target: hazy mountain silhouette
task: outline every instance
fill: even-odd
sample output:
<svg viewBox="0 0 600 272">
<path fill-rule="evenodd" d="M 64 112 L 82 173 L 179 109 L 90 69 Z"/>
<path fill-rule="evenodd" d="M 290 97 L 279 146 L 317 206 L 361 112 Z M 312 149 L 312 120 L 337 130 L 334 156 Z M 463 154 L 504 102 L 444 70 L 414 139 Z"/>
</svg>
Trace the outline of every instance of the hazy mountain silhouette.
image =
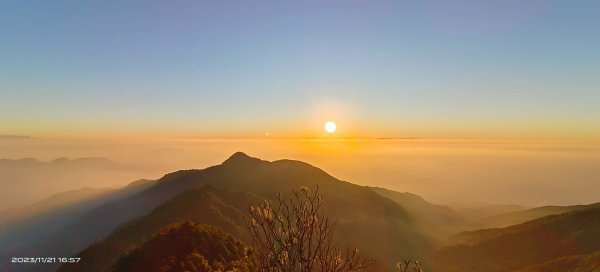
<svg viewBox="0 0 600 272">
<path fill-rule="evenodd" d="M 471 204 L 467 206 L 463 205 L 451 206 L 454 211 L 455 211 L 468 221 L 468 222 L 473 223 L 472 229 L 481 228 L 475 225 L 481 221 L 481 220 L 498 215 L 525 210 L 526 208 L 522 206 L 513 204 Z"/>
<path fill-rule="evenodd" d="M 56 193 L 62 192 L 84 187 L 117 186 L 123 184 L 127 181 L 137 179 L 149 173 L 145 168 L 120 164 L 104 158 L 81 158 L 75 159 L 59 158 L 49 162 L 44 162 L 31 158 L 14 160 L 0 159 L 0 194 L 0 212 L 6 212 L 10 209 L 19 208 L 45 199 Z"/>
<path fill-rule="evenodd" d="M 388 198 L 397 203 L 411 213 L 415 221 L 419 223 L 419 229 L 425 234 L 430 236 L 435 240 L 439 240 L 443 239 L 449 235 L 463 230 L 468 222 L 453 210 L 447 206 L 432 204 L 419 196 L 408 192 L 399 192 L 377 187 L 368 187 L 380 195 Z"/>
<path fill-rule="evenodd" d="M 0 159 L 0 167 L 18 167 L 37 166 L 42 166 L 46 164 L 46 163 L 40 161 L 33 158 L 25 158 L 21 159 Z"/>
<path fill-rule="evenodd" d="M 238 152 L 221 164 L 200 170 L 182 170 L 165 175 L 156 184 L 145 190 L 121 201 L 105 204 L 91 211 L 48 239 L 17 252 L 29 255 L 52 256 L 70 256 L 83 249 L 92 243 L 106 237 L 121 224 L 148 213 L 177 195 L 194 188 L 200 188 L 208 184 L 231 191 L 245 192 L 264 198 L 271 198 L 280 192 L 288 192 L 301 186 L 307 186 L 313 188 L 318 184 L 322 193 L 326 196 L 325 214 L 337 221 L 337 237 L 343 237 L 344 244 L 354 245 L 367 255 L 372 255 L 378 262 L 380 271 L 386 271 L 392 267 L 396 261 L 404 257 L 423 257 L 425 253 L 431 249 L 431 243 L 418 229 L 418 224 L 410 213 L 395 202 L 374 192 L 369 188 L 338 180 L 319 169 L 303 162 L 288 160 L 268 162 Z M 33 267 L 34 271 L 48 270 L 49 265 Z"/>
<path fill-rule="evenodd" d="M 30 136 L 22 135 L 20 135 L 4 134 L 0 134 L 0 140 L 22 140 L 35 139 L 31 137 Z"/>
<path fill-rule="evenodd" d="M 79 158 L 73 159 L 69 159 L 65 157 L 61 157 L 53 160 L 49 162 L 44 162 L 33 158 L 13 159 L 0 159 L 0 168 L 8 167 L 13 168 L 28 167 L 35 166 L 39 167 L 58 166 L 82 166 L 90 168 L 95 168 L 116 169 L 120 168 L 127 169 L 127 166 L 119 164 L 108 159 L 100 157 Z"/>
<path fill-rule="evenodd" d="M 593 203 L 595 204 L 583 205 L 561 206 L 545 206 L 533 208 L 525 210 L 502 214 L 482 219 L 482 220 L 475 225 L 479 228 L 494 228 L 505 227 L 522 223 L 539 218 L 550 215 L 558 214 L 591 208 L 600 208 L 600 203 Z"/>
<path fill-rule="evenodd" d="M 125 255 L 139 245 L 148 240 L 162 228 L 170 224 L 187 221 L 201 223 L 216 226 L 239 239 L 249 243 L 249 238 L 246 230 L 248 205 L 262 201 L 262 198 L 247 193 L 233 192 L 216 188 L 209 184 L 199 189 L 191 189 L 182 193 L 153 210 L 150 214 L 140 217 L 122 225 L 109 236 L 101 241 L 92 245 L 77 255 L 84 260 L 95 260 L 91 262 L 85 261 L 75 264 L 64 265 L 58 270 L 63 272 L 72 271 L 92 272 L 97 271 L 108 271 L 118 259 Z"/>
<path fill-rule="evenodd" d="M 459 234 L 468 237 L 468 243 L 445 247 L 439 250 L 435 258 L 435 271 L 445 272 L 466 271 L 516 271 L 522 269 L 530 269 L 527 271 L 573 271 L 557 269 L 567 263 L 579 264 L 586 263 L 587 268 L 600 265 L 598 255 L 590 255 L 600 252 L 600 208 L 591 208 L 558 215 L 552 215 L 517 225 L 505 228 L 480 230 Z M 537 266 L 541 270 L 530 270 Z M 581 271 L 596 271 L 585 269 Z M 545 270 L 540 267 L 549 268 Z"/>
<path fill-rule="evenodd" d="M 82 189 L 59 193 L 37 203 L 24 207 L 0 212 L 0 253 L 13 249 L 18 248 L 33 242 L 49 234 L 55 233 L 77 217 L 92 209 L 101 197 L 111 192 L 116 189 L 102 189 L 82 188 Z"/>
<path fill-rule="evenodd" d="M 86 187 L 80 189 L 57 193 L 47 198 L 28 206 L 12 209 L 0 211 L 0 230 L 4 224 L 5 225 L 20 220 L 25 220 L 32 217 L 50 213 L 54 210 L 61 209 L 71 205 L 109 193 L 118 189 L 110 188 L 92 188 Z"/>
<path fill-rule="evenodd" d="M 161 229 L 172 224 L 188 222 L 184 229 L 172 227 L 174 237 L 182 237 L 183 242 L 195 239 L 194 233 L 211 236 L 215 227 L 223 231 L 218 237 L 249 242 L 246 226 L 248 205 L 271 199 L 278 193 L 287 193 L 303 185 L 314 189 L 318 184 L 325 197 L 324 213 L 337 222 L 335 237 L 341 247 L 358 247 L 362 256 L 378 261 L 372 271 L 391 271 L 396 261 L 406 258 L 421 259 L 426 263 L 426 271 L 452 272 L 461 271 L 568 271 L 594 271 L 600 259 L 600 209 L 599 204 L 576 206 L 550 206 L 509 213 L 485 219 L 516 222 L 533 218 L 537 219 L 509 227 L 463 232 L 452 236 L 453 244 L 433 252 L 444 235 L 464 227 L 469 219 L 508 210 L 521 210 L 520 206 L 510 205 L 487 206 L 469 214 L 467 219 L 447 207 L 433 204 L 414 194 L 357 185 L 336 179 L 319 169 L 303 162 L 290 160 L 265 161 L 237 152 L 219 165 L 199 170 L 181 170 L 166 175 L 156 181 L 139 181 L 119 190 L 102 192 L 86 189 L 56 195 L 39 204 L 48 203 L 58 208 L 20 220 L 24 228 L 10 235 L 0 236 L 0 241 L 43 234 L 22 247 L 5 251 L 1 257 L 0 271 L 54 271 L 60 265 L 12 265 L 5 262 L 8 256 L 81 256 L 81 263 L 61 266 L 59 271 L 131 271 L 146 266 L 165 265 L 161 260 L 165 255 L 178 260 L 188 260 L 198 265 L 211 265 L 205 251 L 184 250 L 172 256 L 160 250 L 162 245 L 168 248 Z M 196 224 L 212 225 L 208 231 Z M 60 159 L 51 164 L 70 163 Z M 40 162 L 25 160 L 32 165 Z M 539 218 L 550 213 L 560 213 Z M 30 209 L 37 212 L 34 204 Z M 148 258 L 147 253 L 157 258 Z"/>
<path fill-rule="evenodd" d="M 26 254 L 28 248 L 34 248 L 45 241 L 50 237 L 64 230 L 64 228 L 73 223 L 78 218 L 104 203 L 113 202 L 126 198 L 151 186 L 156 181 L 146 180 L 139 180 L 119 189 L 95 189 L 87 188 L 56 194 L 47 199 L 30 206 L 14 210 L 13 216 L 0 225 L 0 271 L 9 271 L 9 265 L 5 263 L 9 256 L 20 256 L 14 253 Z M 18 216 L 14 216 L 22 211 L 24 214 Z"/>
</svg>

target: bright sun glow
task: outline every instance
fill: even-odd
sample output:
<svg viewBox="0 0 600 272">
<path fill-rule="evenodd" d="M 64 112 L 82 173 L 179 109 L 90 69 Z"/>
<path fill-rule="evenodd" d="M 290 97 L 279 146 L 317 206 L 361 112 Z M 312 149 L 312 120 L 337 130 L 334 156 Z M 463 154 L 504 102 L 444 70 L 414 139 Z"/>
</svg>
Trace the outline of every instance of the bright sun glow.
<svg viewBox="0 0 600 272">
<path fill-rule="evenodd" d="M 324 126 L 325 130 L 329 133 L 334 133 L 336 131 L 337 127 L 336 123 L 332 121 L 327 121 Z"/>
</svg>

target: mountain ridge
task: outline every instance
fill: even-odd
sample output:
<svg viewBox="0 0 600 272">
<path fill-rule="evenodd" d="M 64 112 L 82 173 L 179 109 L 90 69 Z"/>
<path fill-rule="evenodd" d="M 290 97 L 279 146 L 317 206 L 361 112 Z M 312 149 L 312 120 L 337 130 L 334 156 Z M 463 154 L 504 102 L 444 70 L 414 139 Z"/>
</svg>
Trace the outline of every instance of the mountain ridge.
<svg viewBox="0 0 600 272">
<path fill-rule="evenodd" d="M 524 210 L 501 214 L 482 219 L 477 225 L 480 228 L 500 228 L 518 224 L 544 217 L 549 215 L 560 214 L 580 210 L 596 207 L 600 207 L 600 202 L 581 205 L 574 205 L 564 206 L 550 205 L 537 207 Z"/>
<path fill-rule="evenodd" d="M 562 214 L 551 215 L 516 225 L 504 228 L 486 229 L 469 232 L 472 237 L 470 243 L 455 244 L 441 248 L 435 255 L 436 271 L 449 272 L 462 271 L 489 271 L 502 272 L 515 271 L 554 261 L 568 256 L 593 254 L 600 251 L 600 208 L 589 208 L 589 209 L 574 211 Z"/>
<path fill-rule="evenodd" d="M 56 193 L 69 191 L 75 188 L 90 187 L 118 187 L 127 182 L 151 174 L 156 171 L 140 165 L 124 164 L 100 157 L 70 159 L 60 158 L 47 162 L 31 158 L 13 160 L 9 159 L 0 159 L 0 184 L 3 188 L 0 192 L 0 211 L 4 211 L 24 207 L 45 199 Z"/>
<path fill-rule="evenodd" d="M 319 185 L 320 192 L 325 195 L 327 204 L 323 207 L 323 212 L 338 222 L 336 231 L 345 243 L 359 247 L 364 252 L 378 252 L 377 256 L 380 265 L 391 269 L 397 260 L 408 255 L 415 256 L 422 256 L 431 250 L 433 244 L 419 231 L 409 212 L 395 202 L 379 195 L 368 188 L 337 179 L 318 168 L 303 162 L 291 160 L 278 160 L 270 162 L 254 158 L 237 152 L 222 164 L 200 169 L 182 170 L 166 174 L 150 187 L 124 200 L 103 205 L 91 211 L 63 230 L 43 242 L 22 250 L 30 254 L 70 256 L 82 250 L 91 243 L 105 238 L 120 225 L 146 214 L 175 196 L 187 190 L 210 184 L 216 187 L 233 191 L 250 193 L 266 199 L 271 199 L 280 192 L 285 193 L 302 186 L 313 188 Z M 32 271 L 42 271 L 39 266 Z"/>
<path fill-rule="evenodd" d="M 400 192 L 378 187 L 367 187 L 380 195 L 388 198 L 397 203 L 412 213 L 416 221 L 419 222 L 421 229 L 425 229 L 424 233 L 431 236 L 432 239 L 441 241 L 447 236 L 465 228 L 467 221 L 459 214 L 449 207 L 441 205 L 434 204 L 425 200 L 423 197 L 407 192 Z"/>
</svg>

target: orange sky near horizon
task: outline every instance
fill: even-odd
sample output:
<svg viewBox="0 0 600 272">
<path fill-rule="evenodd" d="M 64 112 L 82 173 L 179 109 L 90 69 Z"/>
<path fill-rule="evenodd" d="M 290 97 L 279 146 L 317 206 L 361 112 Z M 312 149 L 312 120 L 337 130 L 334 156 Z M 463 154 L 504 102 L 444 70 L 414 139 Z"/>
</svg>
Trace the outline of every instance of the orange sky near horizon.
<svg viewBox="0 0 600 272">
<path fill-rule="evenodd" d="M 378 186 L 400 191 L 408 191 L 418 194 L 435 203 L 450 204 L 475 202 L 520 204 L 530 206 L 554 204 L 582 204 L 598 201 L 596 192 L 600 191 L 600 167 L 600 142 L 574 141 L 443 139 L 343 139 L 336 138 L 304 139 L 127 139 L 114 140 L 85 139 L 32 138 L 28 139 L 0 139 L 0 158 L 18 159 L 28 157 L 49 161 L 58 157 L 78 158 L 83 157 L 103 157 L 128 165 L 137 165 L 146 170 L 141 178 L 157 178 L 169 172 L 183 169 L 202 168 L 220 163 L 233 153 L 239 151 L 267 160 L 294 159 L 310 163 L 343 180 L 363 185 Z M 102 183 L 96 187 L 104 187 Z"/>
<path fill-rule="evenodd" d="M 353 120 L 346 118 L 339 119 L 323 117 L 318 120 L 308 120 L 279 124 L 270 123 L 264 124 L 241 124 L 236 127 L 230 124 L 214 125 L 207 124 L 189 125 L 177 124 L 145 126 L 144 125 L 111 123 L 107 124 L 88 122 L 84 124 L 60 124 L 66 127 L 55 126 L 51 123 L 45 124 L 40 123 L 28 125 L 22 124 L 12 127 L 8 124 L 4 124 L 0 133 L 2 137 L 18 136 L 35 138 L 80 139 L 109 139 L 117 141 L 124 139 L 218 139 L 273 138 L 301 139 L 306 138 L 333 138 L 356 139 L 383 138 L 418 138 L 441 139 L 493 139 L 522 140 L 600 140 L 600 126 L 592 122 L 588 124 L 568 123 L 537 123 L 531 124 L 525 121 L 487 124 L 481 123 L 464 124 L 448 122 L 428 123 L 377 120 L 373 121 L 361 119 Z M 328 119 L 333 121 L 338 125 L 335 133 L 329 134 L 324 130 L 323 125 Z"/>
</svg>

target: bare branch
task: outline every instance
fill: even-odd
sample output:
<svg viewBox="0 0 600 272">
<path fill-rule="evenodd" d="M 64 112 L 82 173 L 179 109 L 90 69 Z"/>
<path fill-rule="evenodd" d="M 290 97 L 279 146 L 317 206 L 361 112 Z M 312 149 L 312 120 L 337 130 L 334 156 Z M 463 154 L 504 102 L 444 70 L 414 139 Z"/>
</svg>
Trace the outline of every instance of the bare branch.
<svg viewBox="0 0 600 272">
<path fill-rule="evenodd" d="M 262 272 L 340 272 L 364 270 L 373 265 L 373 261 L 362 259 L 358 254 L 358 249 L 349 249 L 341 250 L 337 249 L 333 241 L 333 236 L 335 225 L 326 217 L 321 214 L 320 210 L 323 204 L 323 197 L 319 192 L 318 185 L 312 194 L 306 186 L 293 191 L 291 196 L 287 199 L 282 194 L 277 194 L 275 206 L 266 201 L 257 206 L 249 206 L 249 211 L 251 219 L 248 227 Z"/>
</svg>

